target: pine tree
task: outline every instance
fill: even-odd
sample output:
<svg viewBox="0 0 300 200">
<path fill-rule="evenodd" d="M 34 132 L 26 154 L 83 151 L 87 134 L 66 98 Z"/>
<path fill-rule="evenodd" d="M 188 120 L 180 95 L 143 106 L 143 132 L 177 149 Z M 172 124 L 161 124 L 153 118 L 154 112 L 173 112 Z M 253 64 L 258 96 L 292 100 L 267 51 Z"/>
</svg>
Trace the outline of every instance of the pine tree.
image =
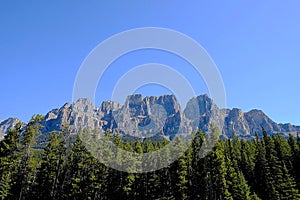
<svg viewBox="0 0 300 200">
<path fill-rule="evenodd" d="M 232 141 L 230 145 L 231 145 L 230 149 L 231 159 L 234 159 L 234 166 L 236 170 L 238 170 L 240 166 L 242 154 L 241 156 L 241 141 L 239 140 L 235 134 L 234 132 L 233 135 Z"/>
<path fill-rule="evenodd" d="M 174 181 L 176 186 L 175 192 L 176 194 L 176 199 L 180 199 L 183 200 L 187 198 L 187 193 L 188 173 L 188 167 L 187 158 L 186 154 L 184 154 L 173 164 L 174 168 L 174 172 L 176 172 L 175 179 Z M 184 149 L 184 142 L 178 137 L 176 137 L 174 142 L 176 143 L 175 148 L 179 150 Z"/>
<path fill-rule="evenodd" d="M 229 191 L 228 192 L 228 187 L 226 181 L 226 169 L 225 158 L 224 153 L 225 155 L 224 149 L 224 145 L 225 144 L 220 141 L 218 141 L 215 146 L 213 151 L 209 156 L 209 160 L 210 164 L 209 169 L 210 167 L 210 175 L 211 177 L 209 189 L 209 199 L 215 199 L 219 200 L 224 199 L 233 199 Z"/>
<path fill-rule="evenodd" d="M 12 198 L 12 193 L 11 188 L 14 183 L 18 168 L 19 153 L 18 152 L 20 144 L 20 136 L 22 124 L 21 122 L 18 122 L 15 127 L 14 129 L 8 131 L 7 135 L 5 135 L 4 140 L 0 141 L 0 199 L 8 199 Z"/>
<path fill-rule="evenodd" d="M 266 158 L 266 151 L 264 141 L 258 141 L 257 139 L 256 143 L 257 147 L 257 155 L 255 161 L 255 181 L 254 188 L 258 196 L 263 199 L 278 199 L 279 195 L 275 188 L 275 184 L 268 162 Z"/>
<path fill-rule="evenodd" d="M 239 149 L 234 149 L 234 145 L 238 144 L 238 141 L 235 141 L 236 144 L 233 144 L 230 140 L 227 140 L 226 145 L 228 153 L 225 157 L 226 157 L 226 165 L 227 169 L 226 178 L 227 183 L 229 192 L 232 194 L 233 199 L 240 200 L 250 200 L 250 189 L 243 175 L 239 170 L 239 168 L 237 162 L 238 162 L 236 153 L 241 150 Z"/>
<path fill-rule="evenodd" d="M 255 183 L 255 179 L 254 175 L 255 175 L 254 171 L 255 165 L 255 154 L 256 150 L 255 143 L 250 141 L 244 142 L 246 141 L 241 141 L 241 160 L 239 166 L 240 164 L 240 169 L 248 183 L 250 187 L 254 187 Z"/>
<path fill-rule="evenodd" d="M 270 137 L 264 129 L 263 130 L 263 139 L 265 144 L 266 154 L 267 165 L 269 166 L 270 171 L 272 179 L 268 184 L 273 187 L 275 188 L 274 192 L 271 194 L 273 199 L 278 198 L 279 198 L 279 192 L 283 186 L 284 182 L 283 178 L 283 174 L 279 159 L 277 155 L 278 155 L 275 149 L 275 144 L 274 139 Z"/>
<path fill-rule="evenodd" d="M 123 189 L 125 177 L 124 172 L 119 171 L 114 169 L 110 169 L 108 177 L 108 192 L 108 199 L 116 199 L 119 197 L 121 198 L 124 193 L 123 194 Z M 121 137 L 119 134 L 115 134 L 112 139 L 115 146 L 117 146 L 116 152 L 112 152 L 114 153 L 113 158 L 113 164 L 120 169 L 122 164 L 122 155 L 120 150 L 119 152 L 119 149 L 123 149 L 123 145 Z"/>
<path fill-rule="evenodd" d="M 36 136 L 40 134 L 40 130 L 41 126 L 39 122 L 45 118 L 41 115 L 37 115 L 33 117 L 27 125 L 23 135 L 22 137 L 21 146 L 20 151 L 21 149 L 20 156 L 21 156 L 19 172 L 18 172 L 16 184 L 14 189 L 15 193 L 20 197 L 18 199 L 20 200 L 28 198 L 30 196 L 30 192 L 35 176 L 35 169 L 37 164 L 37 160 L 35 157 L 34 146 L 36 143 Z"/>
<path fill-rule="evenodd" d="M 172 181 L 173 183 L 172 176 L 171 166 L 169 166 L 159 170 L 160 171 L 155 172 L 158 178 L 159 178 L 159 182 L 157 186 L 159 191 L 160 199 L 172 199 L 176 198 L 174 196 L 175 190 L 174 192 Z M 162 153 L 165 160 L 162 160 L 162 162 L 168 162 L 170 161 L 171 153 L 171 149 L 167 147 L 161 150 L 161 155 Z M 162 143 L 163 146 L 165 146 L 169 143 L 168 142 L 164 140 Z"/>
<path fill-rule="evenodd" d="M 136 178 L 134 174 L 127 173 L 125 176 L 124 184 L 123 189 L 124 193 L 125 196 L 130 198 L 130 197 L 134 195 L 135 192 L 134 187 L 135 178 Z M 135 160 L 133 159 L 129 156 L 128 158 L 122 158 L 128 163 L 123 163 L 124 165 L 124 167 L 126 167 L 128 171 L 135 168 Z M 127 142 L 124 146 L 124 150 L 131 152 L 133 152 L 134 151 L 131 145 Z"/>
<path fill-rule="evenodd" d="M 291 148 L 287 140 L 284 138 L 278 133 L 276 135 L 272 137 L 274 141 L 275 147 L 276 153 L 277 151 L 277 156 L 280 161 L 283 161 L 288 168 L 290 171 L 292 167 L 292 164 L 290 159 L 292 155 Z"/>
<path fill-rule="evenodd" d="M 63 133 L 52 133 L 48 144 L 45 148 L 42 156 L 41 165 L 38 170 L 37 177 L 36 185 L 36 189 L 35 194 L 37 191 L 37 198 L 42 199 L 56 199 L 58 195 L 58 185 L 61 184 L 62 178 L 61 176 L 63 173 L 66 151 L 65 144 L 66 146 L 66 141 L 62 134 Z"/>
<path fill-rule="evenodd" d="M 285 200 L 296 200 L 300 199 L 300 195 L 299 194 L 298 189 L 296 189 L 296 184 L 293 178 L 289 173 L 285 165 L 284 161 L 281 161 L 281 167 L 283 172 L 282 177 L 282 179 L 278 180 L 277 184 L 279 185 L 278 190 L 279 190 L 280 198 L 280 199 Z"/>
<path fill-rule="evenodd" d="M 206 199 L 208 193 L 207 188 L 207 180 L 206 163 L 206 159 L 200 157 L 200 154 L 201 148 L 205 138 L 203 132 L 200 130 L 193 135 L 193 140 L 191 146 L 192 151 L 191 154 L 192 158 L 191 163 L 191 171 L 189 174 L 189 188 L 188 192 L 191 199 Z"/>
<path fill-rule="evenodd" d="M 69 181 L 66 190 L 67 198 L 72 199 L 88 199 L 93 197 L 95 198 L 102 190 L 102 183 L 99 179 L 100 173 L 103 166 L 98 163 L 95 157 L 89 153 L 83 144 L 79 136 L 78 135 L 70 153 L 70 161 L 69 166 L 70 170 L 69 175 Z M 83 134 L 89 134 L 87 130 L 83 130 Z"/>
<path fill-rule="evenodd" d="M 291 150 L 291 159 L 290 159 L 292 164 L 292 168 L 291 170 L 294 176 L 297 185 L 298 191 L 300 188 L 300 155 L 300 149 L 297 143 L 292 135 L 289 135 L 288 143 L 289 143 Z"/>
</svg>

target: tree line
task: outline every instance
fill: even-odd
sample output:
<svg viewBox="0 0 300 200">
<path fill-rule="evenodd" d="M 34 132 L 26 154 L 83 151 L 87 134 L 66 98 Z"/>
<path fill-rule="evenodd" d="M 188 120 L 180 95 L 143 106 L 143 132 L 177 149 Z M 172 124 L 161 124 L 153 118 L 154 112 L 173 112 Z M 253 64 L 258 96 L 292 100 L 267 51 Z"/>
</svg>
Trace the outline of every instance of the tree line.
<svg viewBox="0 0 300 200">
<path fill-rule="evenodd" d="M 203 158 L 198 154 L 207 142 L 206 135 L 200 130 L 193 134 L 193 139 L 184 154 L 169 166 L 153 172 L 143 173 L 129 173 L 115 170 L 100 162 L 88 151 L 78 135 L 71 135 L 66 126 L 61 132 L 51 133 L 44 148 L 39 148 L 36 140 L 40 133 L 42 116 L 38 115 L 33 117 L 24 130 L 21 123 L 17 124 L 14 129 L 10 130 L 0 144 L 0 199 L 18 200 L 31 199 L 57 200 L 74 199 L 86 199 L 90 200 L 103 199 L 113 200 L 140 199 L 152 199 L 181 200 L 185 199 L 216 200 L 271 200 L 284 199 L 289 200 L 300 199 L 299 191 L 300 187 L 300 138 L 290 135 L 287 140 L 279 134 L 270 136 L 263 128 L 261 138 L 256 133 L 256 138 L 251 141 L 240 140 L 235 136 L 231 139 L 217 141 L 212 150 Z M 112 135 L 108 133 L 104 135 L 117 146 L 126 150 L 142 154 L 160 149 L 170 142 L 166 140 L 156 141 L 147 140 L 143 141 L 123 141 L 118 134 Z M 216 127 L 211 126 L 211 133 L 217 135 L 218 131 Z M 184 145 L 184 141 L 176 137 L 178 145 Z M 117 155 L 112 154 L 112 159 L 118 159 Z"/>
</svg>

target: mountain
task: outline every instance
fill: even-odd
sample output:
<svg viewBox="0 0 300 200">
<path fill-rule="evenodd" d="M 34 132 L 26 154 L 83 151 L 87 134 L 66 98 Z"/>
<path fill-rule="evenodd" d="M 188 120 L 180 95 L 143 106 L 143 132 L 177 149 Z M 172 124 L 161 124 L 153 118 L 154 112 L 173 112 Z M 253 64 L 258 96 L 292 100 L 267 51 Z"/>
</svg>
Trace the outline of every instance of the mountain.
<svg viewBox="0 0 300 200">
<path fill-rule="evenodd" d="M 134 137 L 149 137 L 158 135 L 172 139 L 176 134 L 188 134 L 199 128 L 205 132 L 209 131 L 209 125 L 212 123 L 219 127 L 223 138 L 231 137 L 234 132 L 238 137 L 248 139 L 254 137 L 255 133 L 261 134 L 262 127 L 270 134 L 279 132 L 284 135 L 300 132 L 300 126 L 288 124 L 278 124 L 273 121 L 265 114 L 259 110 L 252 110 L 248 112 L 244 112 L 240 109 L 236 108 L 230 109 L 221 109 L 206 95 L 201 95 L 190 100 L 187 104 L 185 109 L 181 108 L 174 95 L 152 96 L 143 98 L 141 94 L 134 94 L 127 97 L 124 105 L 111 101 L 104 101 L 100 107 L 95 107 L 88 99 L 80 99 L 72 104 L 67 103 L 58 109 L 53 109 L 45 115 L 45 119 L 41 122 L 43 126 L 42 132 L 45 133 L 62 129 L 63 125 L 68 125 L 72 133 L 76 133 L 81 129 L 86 128 L 90 130 L 94 130 L 116 132 Z M 0 135 L 3 139 L 3 135 L 18 122 L 18 119 L 10 118 L 0 122 Z"/>
<path fill-rule="evenodd" d="M 112 101 L 104 101 L 99 108 L 95 107 L 88 99 L 80 99 L 72 104 L 65 104 L 62 108 L 53 110 L 46 114 L 45 119 L 42 123 L 44 127 L 42 131 L 45 132 L 49 132 L 55 130 L 61 130 L 63 124 L 69 125 L 71 132 L 75 133 L 83 128 L 87 128 L 91 130 L 97 129 L 103 132 L 108 130 L 135 137 L 141 137 L 152 136 L 159 134 L 170 137 L 178 132 L 180 123 L 186 132 L 192 132 L 192 128 L 188 119 L 186 119 L 174 95 L 166 95 L 158 97 L 147 97 L 143 98 L 142 95 L 132 95 L 127 97 L 124 106 Z"/>
<path fill-rule="evenodd" d="M 9 118 L 5 120 L 0 120 L 0 140 L 4 139 L 5 133 L 7 133 L 7 131 L 13 128 L 14 128 L 14 127 L 20 120 L 16 118 Z"/>
<path fill-rule="evenodd" d="M 300 126 L 297 126 L 289 124 L 278 124 L 273 121 L 265 114 L 260 110 L 255 109 L 248 112 L 244 112 L 240 109 L 236 108 L 230 109 L 222 109 L 218 108 L 216 104 L 206 95 L 201 95 L 189 101 L 185 110 L 186 115 L 190 114 L 192 109 L 196 106 L 193 105 L 198 105 L 199 107 L 200 118 L 198 126 L 200 128 L 204 131 L 207 132 L 209 128 L 209 124 L 212 123 L 218 126 L 222 132 L 222 137 L 231 137 L 234 132 L 238 137 L 243 138 L 253 138 L 256 131 L 260 136 L 262 133 L 262 127 L 270 134 L 276 133 L 280 133 L 286 136 L 291 133 L 294 134 L 300 131 Z M 188 109 L 190 105 L 191 109 Z"/>
</svg>

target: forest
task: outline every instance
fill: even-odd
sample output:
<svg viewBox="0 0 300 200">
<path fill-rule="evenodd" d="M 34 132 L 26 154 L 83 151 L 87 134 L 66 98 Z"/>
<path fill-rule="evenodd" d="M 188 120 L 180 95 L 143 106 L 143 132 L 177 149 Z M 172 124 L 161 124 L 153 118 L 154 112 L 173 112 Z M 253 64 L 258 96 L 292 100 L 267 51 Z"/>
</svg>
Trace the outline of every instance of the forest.
<svg viewBox="0 0 300 200">
<path fill-rule="evenodd" d="M 290 136 L 285 138 L 279 134 L 267 133 L 262 127 L 262 134 L 257 134 L 253 140 L 240 140 L 234 135 L 232 139 L 218 140 L 211 151 L 204 157 L 199 156 L 200 148 L 207 142 L 205 134 L 200 130 L 193 134 L 193 140 L 183 155 L 169 166 L 156 171 L 145 173 L 129 173 L 116 170 L 100 162 L 86 149 L 79 136 L 70 134 L 67 125 L 62 131 L 50 133 L 44 146 L 40 148 L 37 139 L 41 134 L 40 130 L 41 126 L 39 122 L 44 116 L 36 115 L 31 120 L 23 129 L 21 123 L 17 124 L 14 129 L 10 130 L 0 144 L 0 199 L 17 200 L 32 199 L 59 200 L 70 199 L 87 200 L 118 199 L 122 200 L 131 199 L 168 199 L 181 200 L 185 199 L 214 200 L 271 200 L 284 199 L 289 200 L 300 199 L 300 136 Z M 117 146 L 126 150 L 143 154 L 147 152 L 156 151 L 170 142 L 166 140 L 158 141 L 145 140 L 141 141 L 123 141 L 118 133 L 105 135 Z M 217 128 L 212 126 L 212 132 L 218 132 Z M 177 138 L 179 145 L 185 142 Z M 119 159 L 114 154 L 114 159 Z"/>
</svg>

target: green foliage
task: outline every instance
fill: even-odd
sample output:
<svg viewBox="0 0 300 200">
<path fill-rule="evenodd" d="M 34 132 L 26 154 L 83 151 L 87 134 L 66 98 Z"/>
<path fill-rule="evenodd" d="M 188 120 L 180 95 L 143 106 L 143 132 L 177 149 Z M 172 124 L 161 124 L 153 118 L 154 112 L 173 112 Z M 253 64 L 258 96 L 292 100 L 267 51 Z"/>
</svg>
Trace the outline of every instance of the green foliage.
<svg viewBox="0 0 300 200">
<path fill-rule="evenodd" d="M 61 133 L 52 133 L 50 136 L 50 140 L 47 146 L 46 146 L 42 155 L 40 167 L 38 169 L 35 188 L 34 193 L 36 193 L 36 197 L 40 199 L 52 199 L 57 197 L 59 189 L 59 185 L 62 179 L 61 175 L 63 174 L 63 168 L 66 156 L 66 147 L 65 149 L 66 141 L 64 135 Z"/>
<path fill-rule="evenodd" d="M 30 198 L 30 195 L 33 184 L 35 177 L 36 169 L 38 161 L 36 155 L 38 154 L 34 152 L 34 146 L 36 143 L 36 136 L 40 134 L 40 130 L 41 126 L 39 122 L 43 119 L 43 115 L 35 115 L 37 116 L 33 116 L 29 123 L 27 125 L 22 137 L 20 149 L 20 165 L 17 176 L 16 186 L 15 188 L 19 197 L 20 200 Z"/>
<path fill-rule="evenodd" d="M 210 152 L 208 147 L 211 143 L 207 136 L 200 130 L 192 135 L 193 139 L 185 152 L 171 165 L 157 171 L 139 174 L 127 173 L 109 168 L 103 164 L 89 152 L 80 138 L 85 137 L 92 139 L 100 134 L 95 131 L 82 130 L 79 135 L 71 136 L 66 125 L 61 132 L 51 133 L 46 146 L 42 149 L 35 148 L 35 139 L 40 133 L 40 121 L 43 117 L 38 115 L 32 118 L 22 131 L 20 122 L 14 129 L 10 131 L 0 143 L 0 199 L 43 199 L 47 200 L 84 199 L 96 200 L 105 199 L 162 199 L 239 200 L 300 199 L 299 193 L 300 167 L 300 138 L 295 139 L 291 134 L 287 140 L 278 134 L 271 137 L 263 130 L 263 138 L 258 138 L 254 141 L 240 141 L 233 133 L 233 139 L 224 141 L 218 140 Z M 141 157 L 146 156 L 148 152 L 154 152 L 168 144 L 168 140 L 154 141 L 148 139 L 141 141 L 123 141 L 120 134 L 112 135 L 107 131 L 103 137 L 122 149 L 122 151 L 111 152 L 107 147 L 101 153 L 109 156 L 110 161 L 116 164 L 122 164 L 127 170 L 144 167 L 155 167 L 166 159 L 170 159 L 172 154 L 177 153 L 182 149 L 186 149 L 186 142 L 179 137 L 174 138 L 174 147 L 161 150 L 166 155 L 157 154 L 158 158 L 150 166 L 146 166 L 127 156 L 121 152 L 125 151 L 139 153 Z M 219 131 L 215 126 L 211 125 L 211 137 L 217 139 Z"/>
<path fill-rule="evenodd" d="M 20 146 L 20 140 L 19 142 L 21 130 L 22 125 L 20 121 L 15 127 L 14 129 L 10 130 L 3 140 L 0 143 L 0 199 L 7 199 L 11 197 L 12 191 L 12 187 L 15 183 L 15 178 L 18 172 L 18 160 L 20 159 L 19 155 L 18 150 Z"/>
</svg>

